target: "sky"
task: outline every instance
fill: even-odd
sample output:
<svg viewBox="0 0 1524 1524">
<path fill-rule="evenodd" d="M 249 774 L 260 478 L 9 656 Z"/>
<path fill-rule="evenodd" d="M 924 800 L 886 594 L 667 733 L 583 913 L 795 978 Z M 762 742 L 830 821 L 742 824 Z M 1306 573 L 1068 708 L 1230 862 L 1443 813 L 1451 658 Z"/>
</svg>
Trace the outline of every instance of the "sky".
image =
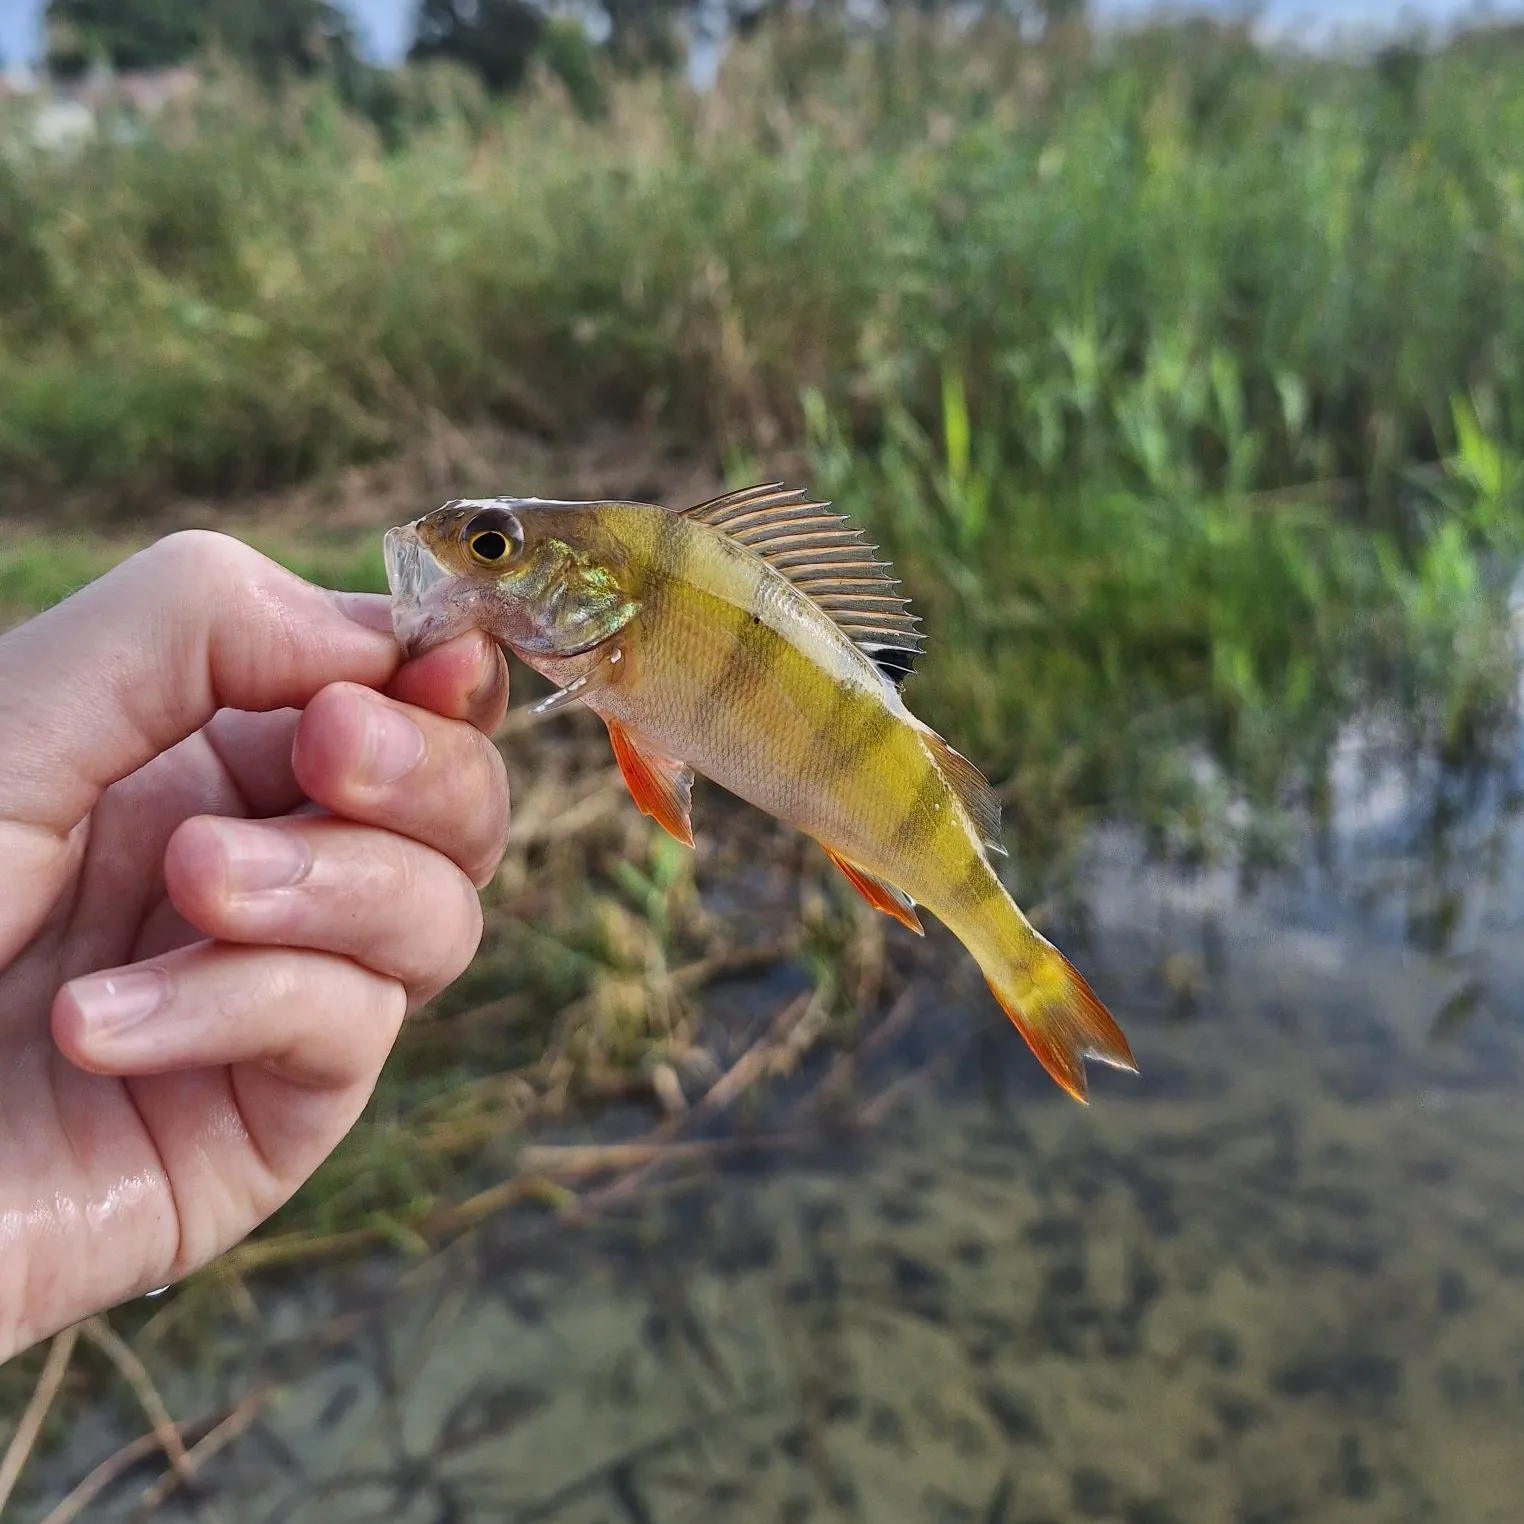
<svg viewBox="0 0 1524 1524">
<path fill-rule="evenodd" d="M 1312 0 L 1262 0 L 1259 7 L 1269 30 L 1313 42 L 1339 27 L 1369 27 L 1404 17 L 1439 26 L 1480 13 L 1524 17 L 1524 0 L 1395 0 Z M 338 0 L 355 18 L 370 56 L 383 63 L 397 60 L 409 39 L 414 0 Z M 41 50 L 41 15 L 46 0 L 0 0 L 0 55 L 7 63 L 38 58 Z M 1095 0 L 1096 14 L 1124 18 L 1160 8 L 1159 0 Z M 1169 7 L 1225 14 L 1243 10 L 1245 0 L 1197 0 Z"/>
</svg>

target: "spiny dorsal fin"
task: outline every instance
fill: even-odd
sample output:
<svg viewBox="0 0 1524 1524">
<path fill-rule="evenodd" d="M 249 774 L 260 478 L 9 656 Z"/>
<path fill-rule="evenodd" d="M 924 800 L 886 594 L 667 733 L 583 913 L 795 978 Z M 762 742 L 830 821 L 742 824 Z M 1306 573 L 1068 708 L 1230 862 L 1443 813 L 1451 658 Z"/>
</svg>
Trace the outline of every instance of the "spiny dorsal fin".
<svg viewBox="0 0 1524 1524">
<path fill-rule="evenodd" d="M 830 504 L 811 499 L 805 492 L 772 482 L 729 493 L 685 510 L 685 516 L 707 524 L 756 553 L 808 597 L 854 642 L 895 686 L 902 686 L 924 641 L 888 563 L 874 559 L 875 549 L 844 516 L 829 512 Z"/>
<path fill-rule="evenodd" d="M 1001 823 L 1002 811 L 999 800 L 978 768 L 930 730 L 923 732 L 923 737 L 939 768 L 969 815 L 982 842 L 989 851 L 1005 856 L 1009 854 L 1001 839 Z"/>
</svg>

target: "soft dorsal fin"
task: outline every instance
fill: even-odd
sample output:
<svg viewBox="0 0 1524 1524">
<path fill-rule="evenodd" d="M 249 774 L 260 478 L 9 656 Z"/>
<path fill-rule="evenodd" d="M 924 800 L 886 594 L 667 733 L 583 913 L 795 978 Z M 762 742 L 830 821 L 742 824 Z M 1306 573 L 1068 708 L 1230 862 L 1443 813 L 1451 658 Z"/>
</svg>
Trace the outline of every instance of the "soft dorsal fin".
<svg viewBox="0 0 1524 1524">
<path fill-rule="evenodd" d="M 897 688 L 908 678 L 924 640 L 888 563 L 874 559 L 875 549 L 843 515 L 831 513 L 829 504 L 811 499 L 805 492 L 772 482 L 729 493 L 685 510 L 685 516 L 703 522 L 756 553 L 808 597 L 865 653 Z"/>
<path fill-rule="evenodd" d="M 1001 837 L 1002 810 L 1000 801 L 979 769 L 954 749 L 938 735 L 928 730 L 923 732 L 923 738 L 942 773 L 969 815 L 984 846 L 990 851 L 1003 856 L 1009 855 Z"/>
</svg>

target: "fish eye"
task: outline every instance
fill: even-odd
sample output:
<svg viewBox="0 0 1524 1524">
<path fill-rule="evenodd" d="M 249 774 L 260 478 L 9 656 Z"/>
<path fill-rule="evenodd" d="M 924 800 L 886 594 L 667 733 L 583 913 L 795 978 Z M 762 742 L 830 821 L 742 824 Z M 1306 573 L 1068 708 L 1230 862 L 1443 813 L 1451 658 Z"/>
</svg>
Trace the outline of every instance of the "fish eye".
<svg viewBox="0 0 1524 1524">
<path fill-rule="evenodd" d="M 503 562 L 523 547 L 522 530 L 516 518 L 506 511 L 493 509 L 479 514 L 467 525 L 465 536 L 466 543 L 472 556 L 482 565 L 493 565 Z"/>
</svg>

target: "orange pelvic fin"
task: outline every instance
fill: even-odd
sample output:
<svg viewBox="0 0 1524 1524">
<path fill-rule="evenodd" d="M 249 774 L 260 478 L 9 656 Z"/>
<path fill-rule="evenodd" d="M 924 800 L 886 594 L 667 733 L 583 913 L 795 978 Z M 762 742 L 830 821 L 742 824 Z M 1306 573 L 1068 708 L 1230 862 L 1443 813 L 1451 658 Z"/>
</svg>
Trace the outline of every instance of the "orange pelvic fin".
<svg viewBox="0 0 1524 1524">
<path fill-rule="evenodd" d="M 998 1003 L 1052 1078 L 1074 1099 L 1087 1102 L 1087 1085 L 1084 1062 L 1087 1057 L 1136 1074 L 1137 1067 L 1125 1035 L 1079 972 L 1050 944 L 1040 938 L 1035 959 L 1009 979 L 988 978 Z"/>
<path fill-rule="evenodd" d="M 852 885 L 871 906 L 891 916 L 919 935 L 925 934 L 911 899 L 892 886 L 860 869 L 827 847 L 826 854 Z"/>
<path fill-rule="evenodd" d="M 690 848 L 694 846 L 691 822 L 691 793 L 694 774 L 687 764 L 664 753 L 614 720 L 607 718 L 606 723 L 617 763 L 633 799 L 642 812 L 652 817 L 673 837 Z"/>
</svg>

